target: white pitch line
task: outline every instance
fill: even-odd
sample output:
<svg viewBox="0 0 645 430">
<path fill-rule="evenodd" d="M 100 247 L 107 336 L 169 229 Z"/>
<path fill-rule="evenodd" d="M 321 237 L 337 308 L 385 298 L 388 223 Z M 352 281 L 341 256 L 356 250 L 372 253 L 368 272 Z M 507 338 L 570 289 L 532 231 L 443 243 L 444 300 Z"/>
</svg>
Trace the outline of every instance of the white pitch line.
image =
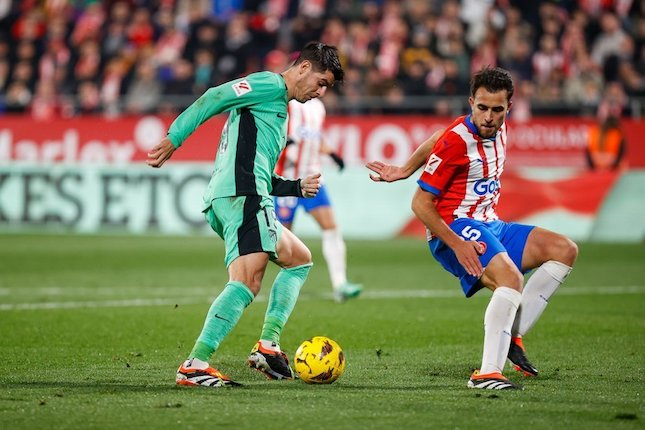
<svg viewBox="0 0 645 430">
<path fill-rule="evenodd" d="M 51 302 L 14 303 L 0 304 L 0 311 L 27 310 L 45 310 L 68 309 L 124 307 L 168 306 L 207 303 L 213 302 L 214 297 L 209 297 L 204 294 L 198 294 L 190 298 L 183 297 L 179 298 L 140 298 L 116 300 L 73 301 Z M 451 298 L 464 297 L 459 288 L 448 290 L 384 290 L 366 291 L 360 296 L 362 300 L 445 298 Z M 639 285 L 632 286 L 619 286 L 581 287 L 563 288 L 556 294 L 569 296 L 582 295 L 620 295 L 645 294 L 645 286 Z M 331 294 L 303 294 L 299 300 L 304 301 L 331 299 Z M 266 295 L 259 295 L 255 301 L 267 301 Z M 192 292 L 202 291 L 202 288 L 195 288 Z"/>
</svg>

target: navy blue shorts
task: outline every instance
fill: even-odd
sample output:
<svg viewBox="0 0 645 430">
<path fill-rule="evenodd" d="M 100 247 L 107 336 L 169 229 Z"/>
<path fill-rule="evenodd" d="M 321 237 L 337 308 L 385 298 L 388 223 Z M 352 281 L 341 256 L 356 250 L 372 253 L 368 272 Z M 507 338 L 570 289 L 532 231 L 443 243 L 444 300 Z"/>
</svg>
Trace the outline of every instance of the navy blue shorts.
<svg viewBox="0 0 645 430">
<path fill-rule="evenodd" d="M 315 197 L 311 198 L 285 197 L 275 197 L 275 210 L 278 220 L 282 223 L 293 223 L 298 207 L 303 207 L 307 213 L 308 212 L 319 207 L 328 206 L 332 206 L 324 185 L 321 185 L 319 191 Z"/>
<path fill-rule="evenodd" d="M 467 218 L 459 218 L 449 225 L 454 232 L 466 240 L 473 240 L 482 243 L 485 247 L 485 252 L 478 257 L 484 269 L 494 256 L 501 252 L 507 252 L 509 256 L 518 269 L 522 272 L 521 261 L 529 234 L 535 226 L 513 223 L 507 223 L 499 220 L 487 222 L 479 221 Z M 463 291 L 466 297 L 470 297 L 483 287 L 476 277 L 468 274 L 456 257 L 453 251 L 438 238 L 434 238 L 428 242 L 430 250 L 437 261 L 448 271 L 459 279 Z"/>
</svg>

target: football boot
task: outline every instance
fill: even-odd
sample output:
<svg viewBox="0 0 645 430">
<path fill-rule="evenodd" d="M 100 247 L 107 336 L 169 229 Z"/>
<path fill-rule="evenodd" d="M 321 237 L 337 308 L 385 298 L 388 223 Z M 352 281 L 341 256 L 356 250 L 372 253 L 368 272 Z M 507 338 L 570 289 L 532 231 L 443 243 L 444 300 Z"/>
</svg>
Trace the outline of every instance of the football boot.
<svg viewBox="0 0 645 430">
<path fill-rule="evenodd" d="M 470 376 L 467 386 L 470 388 L 495 390 L 518 389 L 522 391 L 523 387 L 510 381 L 499 372 L 493 372 L 486 374 L 482 374 L 477 370 Z"/>
<path fill-rule="evenodd" d="M 184 362 L 178 369 L 176 375 L 176 382 L 178 385 L 191 386 L 203 386 L 216 388 L 223 387 L 227 387 L 240 386 L 241 384 L 233 381 L 218 370 L 209 366 L 203 368 L 193 367 L 192 358 Z"/>
<path fill-rule="evenodd" d="M 525 352 L 521 337 L 513 337 L 511 341 L 509 351 L 507 356 L 509 360 L 517 371 L 522 373 L 526 376 L 538 376 L 538 371 L 527 358 Z"/>
<path fill-rule="evenodd" d="M 342 303 L 349 299 L 358 297 L 362 291 L 362 285 L 349 282 L 346 283 L 335 289 L 333 293 L 334 299 L 337 303 Z"/>
<path fill-rule="evenodd" d="M 274 351 L 266 349 L 262 346 L 260 341 L 258 341 L 251 351 L 247 361 L 249 366 L 250 367 L 259 371 L 266 375 L 268 379 L 293 379 L 294 375 L 293 371 L 289 365 L 288 357 L 281 351 Z"/>
</svg>

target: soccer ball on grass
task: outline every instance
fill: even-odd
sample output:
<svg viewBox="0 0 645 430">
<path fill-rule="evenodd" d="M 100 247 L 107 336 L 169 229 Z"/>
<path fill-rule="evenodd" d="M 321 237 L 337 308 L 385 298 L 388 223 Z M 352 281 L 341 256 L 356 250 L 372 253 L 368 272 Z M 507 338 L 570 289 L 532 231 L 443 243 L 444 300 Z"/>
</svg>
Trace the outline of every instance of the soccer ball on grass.
<svg viewBox="0 0 645 430">
<path fill-rule="evenodd" d="M 324 336 L 316 336 L 312 338 L 304 341 L 298 348 L 295 354 L 294 365 L 295 371 L 302 380 L 310 384 L 330 384 L 338 379 L 344 371 L 345 365 L 345 359 L 344 354 L 340 346 L 333 340 Z"/>
</svg>

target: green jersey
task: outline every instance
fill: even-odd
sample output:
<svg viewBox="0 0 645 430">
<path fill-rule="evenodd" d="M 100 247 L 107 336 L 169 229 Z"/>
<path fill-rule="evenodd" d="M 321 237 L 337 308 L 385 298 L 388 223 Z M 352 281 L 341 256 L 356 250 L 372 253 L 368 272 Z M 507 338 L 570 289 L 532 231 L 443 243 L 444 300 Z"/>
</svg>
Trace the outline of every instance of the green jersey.
<svg viewBox="0 0 645 430">
<path fill-rule="evenodd" d="M 229 117 L 221 134 L 218 151 L 211 180 L 204 195 L 204 207 L 210 207 L 213 199 L 223 197 L 256 195 L 268 197 L 271 193 L 276 194 L 274 187 L 283 189 L 285 182 L 289 182 L 290 194 L 295 196 L 299 189 L 299 185 L 276 176 L 273 172 L 279 156 L 286 143 L 288 107 L 287 88 L 282 75 L 270 72 L 259 72 L 209 89 L 197 100 L 176 118 L 168 130 L 168 137 L 177 149 L 198 126 L 213 116 L 230 110 Z"/>
</svg>

